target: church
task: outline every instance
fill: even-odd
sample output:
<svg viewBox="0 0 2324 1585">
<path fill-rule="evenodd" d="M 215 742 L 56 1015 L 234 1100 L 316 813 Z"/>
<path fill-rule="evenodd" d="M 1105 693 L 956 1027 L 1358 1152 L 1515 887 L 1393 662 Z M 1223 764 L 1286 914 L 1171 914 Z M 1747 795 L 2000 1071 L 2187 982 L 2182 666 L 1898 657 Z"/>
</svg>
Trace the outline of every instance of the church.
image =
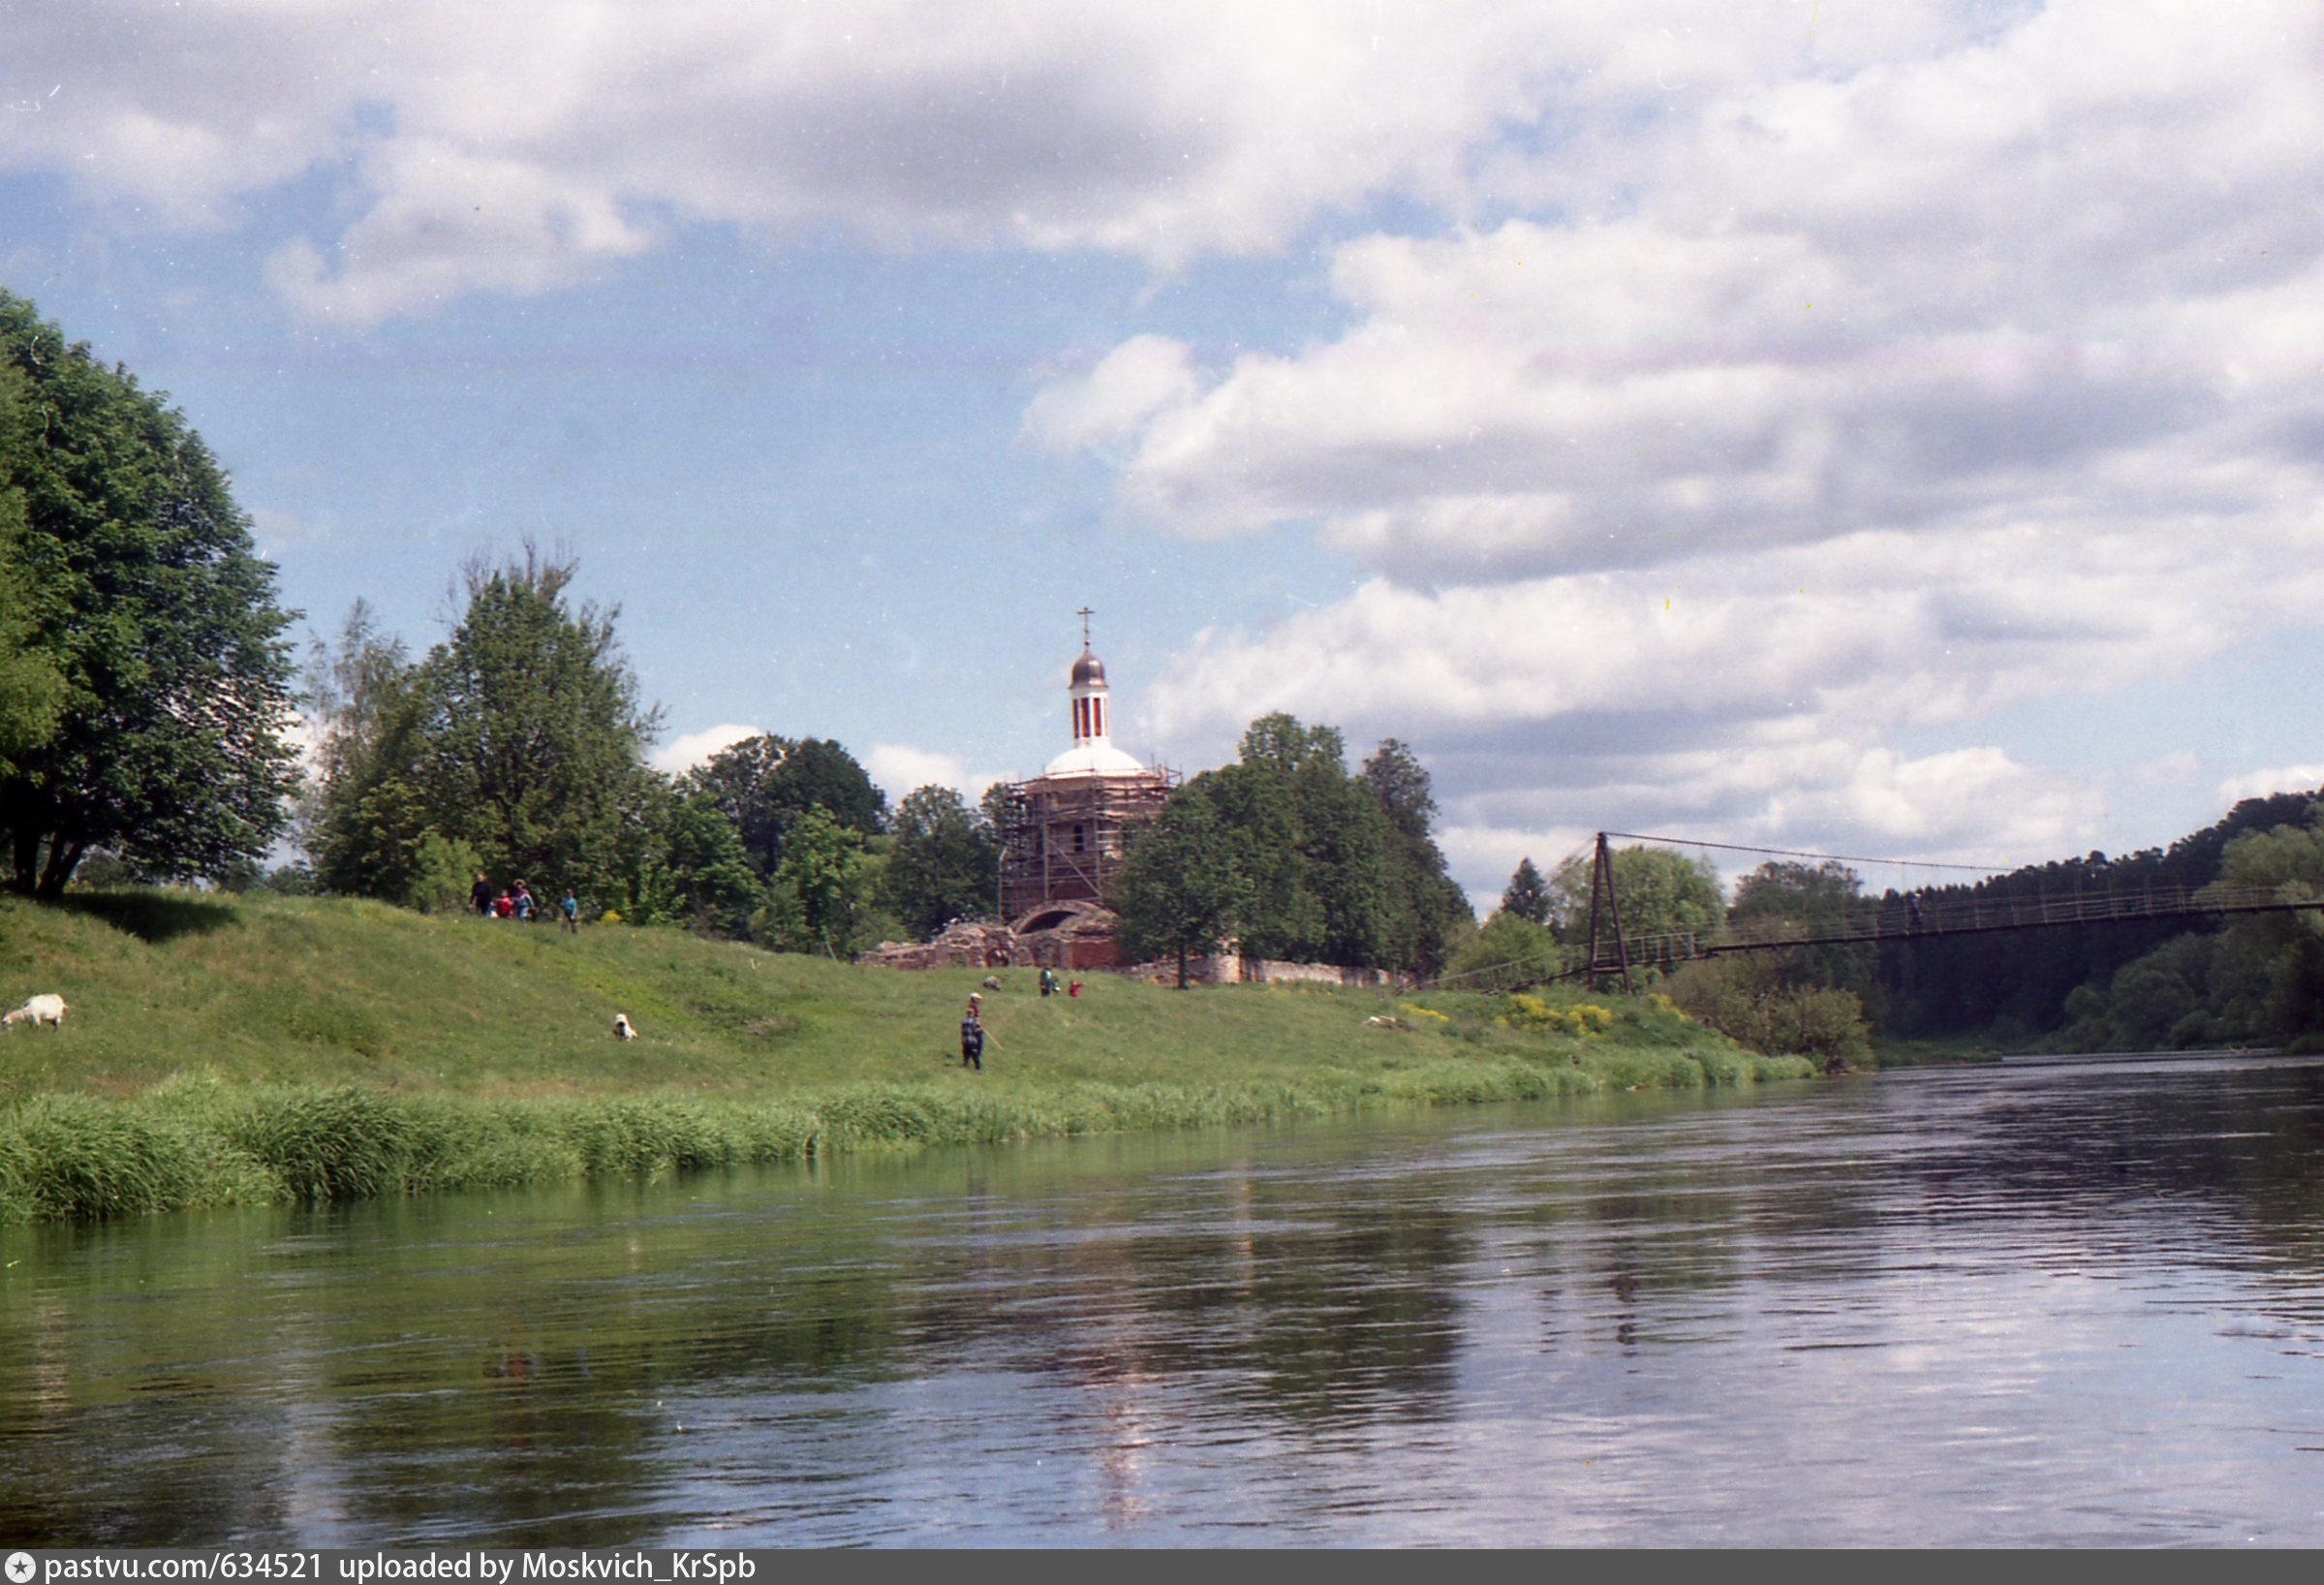
<svg viewBox="0 0 2324 1585">
<path fill-rule="evenodd" d="M 1033 962 L 1063 968 L 1101 968 L 1119 962 L 1114 936 L 1119 877 L 1130 836 L 1140 824 L 1158 816 L 1178 778 L 1165 768 L 1148 766 L 1114 745 L 1108 686 L 1103 664 L 1090 647 L 1087 608 L 1082 611 L 1084 647 L 1069 670 L 1068 691 L 1071 745 L 1049 761 L 1039 776 L 1006 788 L 1000 898 L 1002 914 Z"/>
</svg>

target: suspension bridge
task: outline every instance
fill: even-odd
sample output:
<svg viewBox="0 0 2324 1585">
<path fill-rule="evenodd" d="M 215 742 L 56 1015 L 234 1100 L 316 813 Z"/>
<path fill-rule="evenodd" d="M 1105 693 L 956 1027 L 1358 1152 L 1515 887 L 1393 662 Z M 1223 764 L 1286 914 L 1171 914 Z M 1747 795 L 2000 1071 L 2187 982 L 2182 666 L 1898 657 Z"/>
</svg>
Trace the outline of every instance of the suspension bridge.
<svg viewBox="0 0 2324 1585">
<path fill-rule="evenodd" d="M 1627 991 L 1633 969 L 1663 968 L 1727 954 L 1869 943 L 1912 942 L 1995 932 L 2324 910 L 2324 890 L 2309 886 L 2153 885 L 2094 892 L 2026 895 L 2012 887 L 1992 895 L 1926 896 L 1920 891 L 1856 898 L 1836 909 L 1793 915 L 1757 914 L 1698 929 L 1629 933 L 1625 928 L 1610 844 L 1614 839 L 1844 864 L 1883 864 L 1999 877 L 1995 868 L 1906 859 L 1870 859 L 1603 830 L 1595 839 L 1586 950 L 1493 965 L 1438 980 L 1441 988 L 1505 992 L 1560 980 L 1620 979 Z"/>
</svg>

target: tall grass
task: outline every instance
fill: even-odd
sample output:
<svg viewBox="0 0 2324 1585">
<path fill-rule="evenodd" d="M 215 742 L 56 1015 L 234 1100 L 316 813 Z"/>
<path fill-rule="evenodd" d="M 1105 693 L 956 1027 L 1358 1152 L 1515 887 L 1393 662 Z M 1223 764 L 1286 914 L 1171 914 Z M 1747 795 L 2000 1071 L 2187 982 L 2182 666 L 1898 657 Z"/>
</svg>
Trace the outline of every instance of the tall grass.
<svg viewBox="0 0 2324 1585">
<path fill-rule="evenodd" d="M 352 1086 L 246 1088 L 213 1081 L 167 1087 L 123 1102 L 70 1095 L 38 1096 L 0 1109 L 0 1222 L 111 1217 L 200 1205 L 351 1199 L 588 1179 L 654 1179 L 670 1173 L 861 1151 L 1000 1142 L 1033 1137 L 1322 1118 L 1385 1107 L 1536 1100 L 1658 1083 L 1689 1086 L 1808 1076 L 1804 1060 L 1749 1057 L 1710 1063 L 1677 1053 L 1554 1067 L 1518 1062 L 1435 1063 L 1374 1075 L 1321 1074 L 1307 1082 L 1269 1080 L 1186 1085 L 1087 1083 L 1041 1091 L 978 1091 L 954 1085 L 874 1083 L 759 1103 L 664 1092 L 520 1101 L 373 1091 Z"/>
</svg>

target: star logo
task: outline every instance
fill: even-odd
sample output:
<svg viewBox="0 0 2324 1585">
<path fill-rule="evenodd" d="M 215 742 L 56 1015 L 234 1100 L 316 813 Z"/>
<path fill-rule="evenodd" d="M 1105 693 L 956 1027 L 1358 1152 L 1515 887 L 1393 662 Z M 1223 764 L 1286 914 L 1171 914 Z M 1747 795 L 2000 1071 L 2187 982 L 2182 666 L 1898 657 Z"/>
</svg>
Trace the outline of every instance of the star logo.
<svg viewBox="0 0 2324 1585">
<path fill-rule="evenodd" d="M 20 1550 L 10 1554 L 5 1563 L 6 1578 L 13 1585 L 26 1585 L 34 1578 L 37 1571 L 36 1560 L 28 1553 Z"/>
</svg>

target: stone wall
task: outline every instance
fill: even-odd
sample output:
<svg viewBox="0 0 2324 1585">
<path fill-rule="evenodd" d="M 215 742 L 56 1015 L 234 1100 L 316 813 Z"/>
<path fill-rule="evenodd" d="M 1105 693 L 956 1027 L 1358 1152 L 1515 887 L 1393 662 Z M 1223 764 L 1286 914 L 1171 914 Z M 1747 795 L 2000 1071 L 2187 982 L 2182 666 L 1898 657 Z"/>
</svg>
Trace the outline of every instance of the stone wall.
<svg viewBox="0 0 2324 1585">
<path fill-rule="evenodd" d="M 1031 961 L 1017 936 L 1004 925 L 964 921 L 953 923 L 927 944 L 884 943 L 856 956 L 855 962 L 864 966 L 911 969 L 945 967 L 1005 967 Z"/>
<path fill-rule="evenodd" d="M 1232 953 L 1189 956 L 1186 964 L 1189 984 L 1273 983 L 1306 983 L 1347 988 L 1379 987 L 1409 988 L 1415 982 L 1412 977 L 1386 970 L 1260 959 Z M 1115 972 L 1160 983 L 1176 984 L 1179 970 L 1175 957 L 1124 966 Z"/>
</svg>

